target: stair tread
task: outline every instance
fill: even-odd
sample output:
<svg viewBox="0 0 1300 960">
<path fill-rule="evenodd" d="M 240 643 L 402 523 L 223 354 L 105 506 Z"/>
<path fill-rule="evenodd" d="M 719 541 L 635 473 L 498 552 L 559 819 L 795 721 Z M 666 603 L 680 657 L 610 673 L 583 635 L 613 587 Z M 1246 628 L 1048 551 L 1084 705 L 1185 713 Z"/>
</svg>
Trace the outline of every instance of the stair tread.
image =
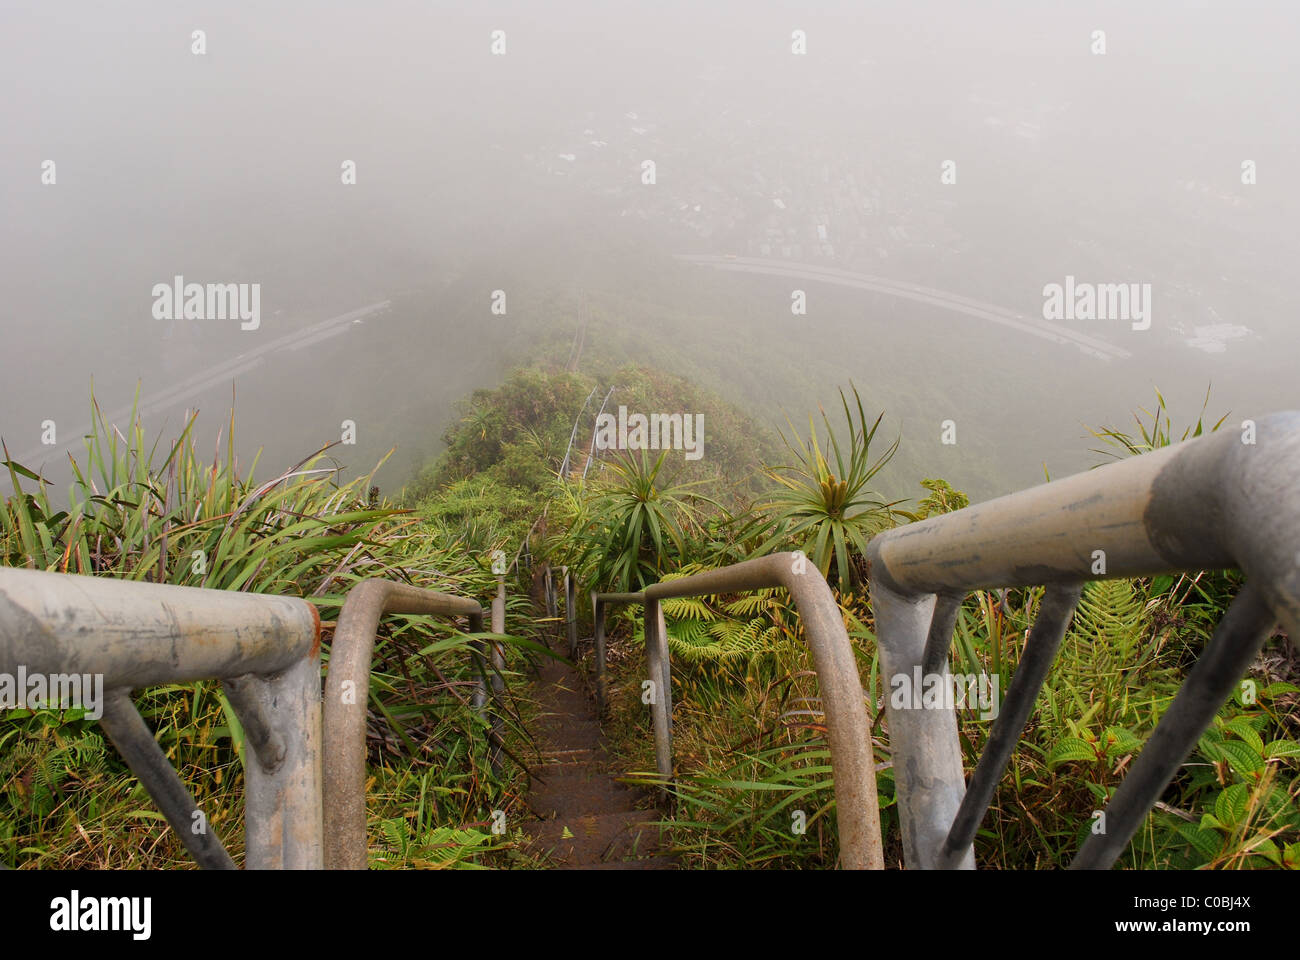
<svg viewBox="0 0 1300 960">
<path fill-rule="evenodd" d="M 614 860 L 598 863 L 566 866 L 561 869 L 582 870 L 672 870 L 678 868 L 678 863 L 673 857 L 660 855 L 639 859 Z"/>
<path fill-rule="evenodd" d="M 534 829 L 541 831 L 552 828 L 558 829 L 567 825 L 571 827 L 576 823 L 601 825 L 612 824 L 657 823 L 661 816 L 658 811 L 631 808 L 615 810 L 602 810 L 526 822 L 524 830 Z"/>
<path fill-rule="evenodd" d="M 522 827 L 526 848 L 549 857 L 549 866 L 560 869 L 667 869 L 676 865 L 675 858 L 660 855 L 662 811 L 637 806 L 645 801 L 646 792 L 618 781 L 610 772 L 611 760 L 604 746 L 603 732 L 586 679 L 573 666 L 556 660 L 543 663 L 532 686 L 541 711 L 536 732 L 540 746 L 538 758 L 527 768 L 531 778 L 525 803 L 539 819 L 527 821 Z"/>
<path fill-rule="evenodd" d="M 625 810 L 609 812 L 601 812 L 527 823 L 523 828 L 532 846 L 555 857 L 561 866 L 577 866 L 620 860 L 637 853 L 653 852 L 659 845 L 659 828 L 656 824 L 657 815 L 654 811 Z"/>
</svg>

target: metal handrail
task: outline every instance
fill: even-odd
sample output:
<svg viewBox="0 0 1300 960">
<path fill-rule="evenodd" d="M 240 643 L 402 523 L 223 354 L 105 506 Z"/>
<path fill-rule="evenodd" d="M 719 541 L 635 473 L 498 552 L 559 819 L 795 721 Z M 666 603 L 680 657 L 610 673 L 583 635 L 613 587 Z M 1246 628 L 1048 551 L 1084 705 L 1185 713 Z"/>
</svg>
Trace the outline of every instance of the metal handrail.
<svg viewBox="0 0 1300 960">
<path fill-rule="evenodd" d="M 130 700 L 131 688 L 218 678 L 246 733 L 245 800 L 246 864 L 251 869 L 365 868 L 366 862 L 365 811 L 365 725 L 371 659 L 379 620 L 385 613 L 467 616 L 471 632 L 482 633 L 484 613 L 477 601 L 387 581 L 366 580 L 349 591 L 335 630 L 322 710 L 320 671 L 320 620 L 315 607 L 302 599 L 0 567 L 0 674 L 63 677 L 71 672 L 96 678 L 103 689 L 102 727 L 197 862 L 207 868 L 231 869 L 235 866 Z M 504 655 L 499 643 L 479 639 L 473 645 L 491 666 L 491 699 L 500 707 Z M 505 592 L 502 578 L 492 605 L 492 631 L 504 632 Z M 501 741 L 499 708 L 491 720 L 494 762 Z M 489 701 L 488 685 L 481 679 L 473 703 L 482 712 Z"/>
<path fill-rule="evenodd" d="M 622 593 L 592 592 L 590 596 L 593 613 L 593 639 L 595 648 L 596 674 L 596 689 L 598 709 L 602 717 L 607 707 L 606 648 L 605 624 L 607 607 L 616 604 L 644 604 L 644 593 Z"/>
<path fill-rule="evenodd" d="M 1071 868 L 1108 868 L 1117 859 L 1279 620 L 1293 637 L 1300 634 L 1300 413 L 1293 410 L 1258 419 L 1251 432 L 1223 431 L 880 534 L 869 544 L 870 586 L 883 676 L 945 672 L 958 607 L 967 591 L 996 587 L 1049 585 L 1021 662 L 967 789 L 953 710 L 885 705 L 895 755 L 909 760 L 895 769 L 905 860 L 909 867 L 974 867 L 972 839 L 1062 639 L 1083 581 L 1239 567 L 1249 578 L 1106 810 L 1105 832 L 1088 837 Z"/>
<path fill-rule="evenodd" d="M 661 602 L 668 599 L 739 592 L 776 587 L 786 588 L 793 599 L 806 632 L 822 696 L 834 784 L 842 865 L 849 869 L 883 869 L 883 855 L 870 721 L 853 651 L 838 603 L 818 569 L 799 553 L 778 553 L 646 587 L 642 594 L 593 594 L 604 603 L 642 601 L 645 606 L 645 637 L 651 677 L 657 688 L 652 703 L 658 773 L 667 781 L 672 778 L 671 709 L 671 668 Z M 602 657 L 598 654 L 598 675 L 603 673 Z M 603 621 L 599 633 L 603 641 Z"/>
<path fill-rule="evenodd" d="M 301 599 L 0 567 L 0 672 L 43 676 L 90 675 L 103 685 L 104 705 L 99 722 L 196 861 L 203 867 L 233 869 L 234 864 L 132 703 L 131 688 L 219 678 L 247 735 L 245 773 L 245 864 L 251 869 L 310 869 L 322 866 L 320 667 L 320 620 L 313 605 Z"/>
<path fill-rule="evenodd" d="M 1089 837 L 1071 867 L 1104 868 L 1113 864 L 1279 620 L 1293 637 L 1300 631 L 1300 411 L 1260 418 L 1249 441 L 1225 431 L 880 534 L 869 544 L 870 586 L 883 676 L 946 671 L 953 630 L 965 593 L 989 587 L 1047 585 L 1038 620 L 970 784 L 965 784 L 954 710 L 897 706 L 885 696 L 906 864 L 910 867 L 972 867 L 974 835 L 1061 641 L 1085 580 L 1237 567 L 1249 578 L 1106 810 L 1107 830 Z M 205 867 L 235 866 L 206 821 L 129 698 L 133 687 L 219 678 L 246 733 L 246 865 L 250 868 L 366 867 L 364 791 L 366 703 L 375 632 L 384 613 L 466 616 L 472 633 L 482 632 L 484 613 L 477 601 L 386 581 L 367 580 L 349 592 L 336 628 L 322 711 L 320 695 L 320 622 L 314 606 L 301 599 L 0 567 L 0 672 L 63 675 L 70 670 L 100 678 L 105 694 L 101 724 L 195 859 Z M 662 600 L 776 587 L 788 589 L 805 626 L 824 703 L 837 804 L 842 864 L 850 869 L 883 867 L 869 715 L 840 609 L 822 576 L 799 555 L 785 552 L 653 585 L 638 593 L 593 593 L 598 696 L 604 706 L 604 614 L 610 603 L 644 603 L 649 670 L 658 687 L 653 703 L 657 769 L 667 782 L 672 777 L 671 674 Z M 570 654 L 576 651 L 575 583 L 564 570 Z M 504 631 L 504 584 L 500 580 L 492 608 L 493 632 Z M 548 571 L 548 614 L 555 616 L 555 588 Z M 503 653 L 493 642 L 490 661 L 499 672 Z M 481 682 L 474 704 L 484 707 L 489 695 Z"/>
<path fill-rule="evenodd" d="M 576 593 L 576 583 L 567 566 L 560 566 L 560 570 L 565 598 L 565 625 L 569 655 L 571 659 L 577 655 L 577 626 L 575 613 Z M 552 570 L 548 564 L 544 576 L 544 603 L 547 620 L 558 620 L 558 595 Z"/>
<path fill-rule="evenodd" d="M 562 568 L 565 594 L 565 621 L 569 655 L 570 659 L 576 657 L 578 647 L 576 609 L 576 583 L 567 566 Z"/>
<path fill-rule="evenodd" d="M 323 738 L 326 761 L 324 784 L 324 823 L 325 865 L 327 869 L 365 869 L 367 865 L 365 798 L 366 723 L 370 672 L 376 633 L 381 617 L 388 614 L 460 616 L 468 618 L 471 634 L 483 631 L 484 612 L 477 600 L 418 588 L 403 583 L 373 579 L 358 584 L 348 593 L 335 629 L 326 679 L 323 716 Z M 493 628 L 504 627 L 504 586 L 499 582 L 497 596 L 492 605 Z M 483 709 L 488 695 L 481 682 L 475 697 L 475 707 Z M 490 660 L 495 668 L 501 664 L 501 652 L 494 642 Z M 474 641 L 481 655 L 488 653 L 485 640 Z M 499 697 L 501 689 L 493 679 L 493 695 Z"/>
</svg>

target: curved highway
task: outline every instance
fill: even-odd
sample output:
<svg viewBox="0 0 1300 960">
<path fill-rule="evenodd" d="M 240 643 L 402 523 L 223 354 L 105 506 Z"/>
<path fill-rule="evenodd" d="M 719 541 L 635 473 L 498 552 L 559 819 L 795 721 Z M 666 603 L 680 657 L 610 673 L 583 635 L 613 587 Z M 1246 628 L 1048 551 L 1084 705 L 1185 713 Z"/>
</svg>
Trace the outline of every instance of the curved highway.
<svg viewBox="0 0 1300 960">
<path fill-rule="evenodd" d="M 1057 343 L 1070 344 L 1086 354 L 1105 360 L 1129 358 L 1131 353 L 1105 341 L 1048 321 L 1019 314 L 1001 307 L 932 288 L 818 265 L 779 260 L 713 255 L 676 254 L 675 259 L 696 265 L 731 271 L 792 278 L 856 288 L 922 303 L 1005 326 Z"/>
<path fill-rule="evenodd" d="M 174 408 L 178 404 L 262 364 L 269 355 L 284 351 L 295 351 L 328 338 L 346 333 L 354 322 L 388 307 L 392 301 L 385 300 L 311 324 L 270 340 L 235 357 L 212 365 L 194 373 L 178 383 L 139 399 L 138 415 L 143 418 L 149 414 Z M 82 450 L 83 437 L 91 432 L 91 424 L 87 423 L 81 430 L 65 432 L 61 427 L 60 434 L 73 438 L 54 445 L 38 446 L 11 458 L 29 469 L 39 470 L 53 461 L 66 459 L 66 452 Z M 123 424 L 131 411 L 130 405 L 105 413 L 105 421 L 110 424 Z"/>
</svg>

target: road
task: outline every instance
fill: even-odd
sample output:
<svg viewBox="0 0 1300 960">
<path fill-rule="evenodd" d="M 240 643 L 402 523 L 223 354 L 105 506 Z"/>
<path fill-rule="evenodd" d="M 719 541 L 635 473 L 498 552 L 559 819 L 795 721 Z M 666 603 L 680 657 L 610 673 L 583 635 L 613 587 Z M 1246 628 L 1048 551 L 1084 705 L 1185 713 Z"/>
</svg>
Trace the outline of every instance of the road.
<svg viewBox="0 0 1300 960">
<path fill-rule="evenodd" d="M 829 267 L 779 260 L 709 255 L 677 254 L 674 259 L 700 266 L 730 271 L 784 277 L 862 289 L 925 304 L 1008 327 L 1053 342 L 1072 345 L 1086 354 L 1104 360 L 1129 358 L 1131 353 L 1105 341 L 1048 321 L 1026 316 L 995 305 L 939 290 L 901 281 L 896 281 Z"/>
<path fill-rule="evenodd" d="M 270 340 L 229 359 L 205 368 L 168 387 L 140 398 L 138 412 L 142 419 L 159 412 L 173 409 L 178 405 L 259 366 L 277 353 L 296 351 L 326 339 L 346 333 L 353 323 L 388 307 L 392 300 L 384 300 L 311 324 Z M 60 425 L 58 435 L 72 438 L 56 444 L 38 446 L 13 457 L 16 462 L 37 472 L 53 461 L 65 463 L 68 452 L 79 454 L 83 451 L 83 437 L 91 432 L 91 424 L 87 423 L 78 430 L 70 433 Z M 105 413 L 105 422 L 125 427 L 131 412 L 130 405 Z"/>
</svg>

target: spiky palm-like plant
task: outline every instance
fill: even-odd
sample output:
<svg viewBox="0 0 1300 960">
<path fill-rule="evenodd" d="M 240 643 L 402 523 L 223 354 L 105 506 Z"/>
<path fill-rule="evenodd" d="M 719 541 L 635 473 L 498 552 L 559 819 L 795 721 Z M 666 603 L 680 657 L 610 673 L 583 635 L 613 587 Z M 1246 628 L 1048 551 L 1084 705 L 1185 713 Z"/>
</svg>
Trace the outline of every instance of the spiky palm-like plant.
<svg viewBox="0 0 1300 960">
<path fill-rule="evenodd" d="M 762 520 L 769 526 L 769 536 L 756 552 L 763 555 L 782 542 L 796 541 L 826 577 L 834 566 L 842 590 L 850 590 L 855 584 L 852 555 L 864 556 L 868 537 L 893 523 L 896 502 L 886 502 L 869 487 L 873 479 L 894 456 L 900 443 L 898 438 L 873 461 L 870 448 L 884 416 L 883 412 L 869 428 L 857 389 L 851 386 L 855 398 L 856 418 L 842 389 L 840 395 L 850 435 L 842 445 L 825 411 L 819 407 L 827 437 L 825 449 L 810 415 L 808 438 L 804 439 L 788 420 L 790 435 L 781 434 L 795 461 L 788 465 L 764 470 L 782 488 L 761 507 Z"/>
<path fill-rule="evenodd" d="M 637 454 L 623 453 L 611 459 L 595 484 L 591 495 L 583 499 L 570 527 L 569 538 L 579 549 L 575 565 L 589 572 L 585 580 L 611 590 L 634 591 L 658 580 L 687 550 L 688 538 L 700 531 L 699 505 L 713 502 L 690 491 L 699 481 L 668 486 L 660 478 L 666 450 L 652 464 L 644 450 Z"/>
</svg>

